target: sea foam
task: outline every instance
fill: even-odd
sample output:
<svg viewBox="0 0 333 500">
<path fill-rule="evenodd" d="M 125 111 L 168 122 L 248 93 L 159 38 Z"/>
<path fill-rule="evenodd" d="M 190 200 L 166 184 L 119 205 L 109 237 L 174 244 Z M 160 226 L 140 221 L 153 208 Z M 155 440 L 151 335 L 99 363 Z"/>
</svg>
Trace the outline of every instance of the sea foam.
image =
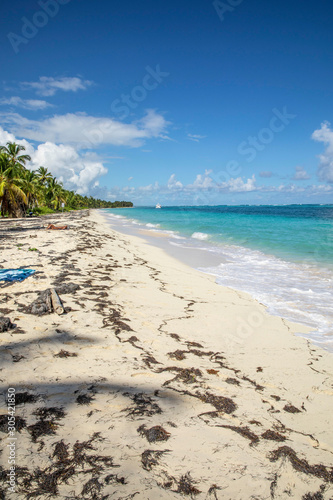
<svg viewBox="0 0 333 500">
<path fill-rule="evenodd" d="M 314 331 L 306 336 L 318 345 L 331 351 L 333 350 L 333 329 L 332 292 L 333 280 L 331 270 L 320 269 L 301 263 L 293 263 L 262 252 L 232 245 L 226 245 L 215 249 L 221 256 L 222 263 L 216 267 L 201 267 L 200 270 L 216 276 L 216 280 L 218 284 L 249 293 L 260 302 L 267 306 L 270 313 L 310 327 Z"/>
<path fill-rule="evenodd" d="M 191 238 L 201 240 L 203 241 L 208 239 L 209 237 L 210 236 L 206 233 L 198 232 L 194 232 L 191 236 Z"/>
</svg>

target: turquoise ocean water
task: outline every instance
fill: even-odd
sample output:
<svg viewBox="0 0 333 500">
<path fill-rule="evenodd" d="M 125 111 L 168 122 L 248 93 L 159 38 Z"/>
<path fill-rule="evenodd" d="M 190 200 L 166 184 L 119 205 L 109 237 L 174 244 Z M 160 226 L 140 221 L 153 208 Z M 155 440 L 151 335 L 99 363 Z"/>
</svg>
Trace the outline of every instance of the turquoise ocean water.
<svg viewBox="0 0 333 500">
<path fill-rule="evenodd" d="M 128 209 L 104 210 L 104 214 L 116 229 L 134 234 L 143 229 L 152 233 L 163 232 L 167 237 L 169 248 L 173 247 L 173 255 L 178 246 L 184 256 L 184 250 L 196 249 L 202 253 L 200 270 L 215 275 L 219 284 L 247 292 L 268 307 L 270 312 L 310 326 L 313 330 L 309 336 L 315 343 L 333 352 L 333 321 L 332 298 L 333 272 L 333 205 L 291 205 L 289 206 L 231 206 L 199 207 L 163 207 L 159 209 L 148 207 L 141 207 Z"/>
</svg>

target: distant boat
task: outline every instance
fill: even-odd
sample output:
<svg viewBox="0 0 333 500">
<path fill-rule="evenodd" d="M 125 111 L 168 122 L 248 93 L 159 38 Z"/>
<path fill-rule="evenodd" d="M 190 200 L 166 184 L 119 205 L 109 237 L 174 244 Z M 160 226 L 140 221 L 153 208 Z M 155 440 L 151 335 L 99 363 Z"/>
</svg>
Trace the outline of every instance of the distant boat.
<svg viewBox="0 0 333 500">
<path fill-rule="evenodd" d="M 155 208 L 157 209 L 161 209 L 161 205 L 159 204 L 157 204 Z"/>
</svg>

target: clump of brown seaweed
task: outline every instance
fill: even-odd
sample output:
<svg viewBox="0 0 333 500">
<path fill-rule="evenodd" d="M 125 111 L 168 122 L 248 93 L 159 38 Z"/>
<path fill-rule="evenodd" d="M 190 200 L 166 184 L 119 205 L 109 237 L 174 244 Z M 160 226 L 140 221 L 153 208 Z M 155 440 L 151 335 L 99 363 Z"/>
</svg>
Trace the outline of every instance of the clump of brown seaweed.
<svg viewBox="0 0 333 500">
<path fill-rule="evenodd" d="M 141 460 L 142 466 L 145 470 L 150 471 L 155 466 L 159 465 L 159 463 L 158 459 L 166 453 L 170 452 L 170 450 L 150 450 L 148 449 L 143 452 L 141 456 Z"/>
<path fill-rule="evenodd" d="M 264 432 L 261 437 L 268 440 L 281 441 L 285 441 L 286 439 L 286 437 L 275 431 L 271 430 L 268 430 Z"/>
<path fill-rule="evenodd" d="M 162 413 L 162 411 L 158 404 L 149 396 L 147 394 L 141 393 L 134 394 L 124 393 L 123 396 L 129 396 L 132 400 L 134 404 L 121 411 L 127 412 L 127 416 L 133 417 L 150 416 Z"/>
<path fill-rule="evenodd" d="M 260 438 L 247 427 L 236 426 L 224 425 L 220 425 L 217 427 L 221 427 L 229 429 L 233 431 L 250 440 L 251 441 L 250 445 L 252 445 L 258 442 Z"/>
<path fill-rule="evenodd" d="M 63 440 L 54 444 L 54 450 L 53 454 L 50 458 L 52 462 L 46 469 L 37 468 L 30 472 L 27 467 L 17 469 L 17 480 L 18 492 L 26 494 L 26 499 L 35 498 L 48 498 L 52 496 L 59 496 L 59 486 L 63 484 L 67 484 L 70 479 L 79 474 L 83 474 L 85 478 L 89 473 L 92 477 L 83 485 L 81 492 L 77 498 L 97 499 L 106 498 L 98 496 L 104 486 L 101 479 L 103 472 L 119 466 L 114 464 L 112 457 L 88 453 L 95 450 L 94 442 L 103 440 L 99 433 L 95 433 L 89 440 L 82 442 L 76 442 L 70 450 L 70 444 L 65 444 Z M 118 478 L 118 476 L 109 474 L 104 480 L 105 485 L 114 482 L 121 484 L 125 484 L 125 478 Z M 0 477 L 5 476 L 9 471 L 2 471 Z"/>
<path fill-rule="evenodd" d="M 333 467 L 327 467 L 321 464 L 313 465 L 309 464 L 306 459 L 300 459 L 292 448 L 286 446 L 282 446 L 276 450 L 272 451 L 269 457 L 271 462 L 276 462 L 279 458 L 283 457 L 288 458 L 290 462 L 294 469 L 298 471 L 306 474 L 315 476 L 324 480 L 327 482 L 333 482 Z"/>
<path fill-rule="evenodd" d="M 60 351 L 60 352 L 54 355 L 54 357 L 63 358 L 73 357 L 77 357 L 78 356 L 77 353 L 70 352 L 63 350 Z"/>
<path fill-rule="evenodd" d="M 147 429 L 145 425 L 141 425 L 137 430 L 137 432 L 139 432 L 141 436 L 145 436 L 149 443 L 150 442 L 162 441 L 166 441 L 170 438 L 170 433 L 166 431 L 163 427 L 159 426 L 155 426 L 149 429 Z"/>
<path fill-rule="evenodd" d="M 50 408 L 43 407 L 36 410 L 33 414 L 41 419 L 34 424 L 27 427 L 27 429 L 31 436 L 33 442 L 37 442 L 38 438 L 45 435 L 52 435 L 56 434 L 56 430 L 58 429 L 59 425 L 56 421 L 61 419 L 65 417 L 65 411 L 61 408 L 50 407 Z"/>
</svg>

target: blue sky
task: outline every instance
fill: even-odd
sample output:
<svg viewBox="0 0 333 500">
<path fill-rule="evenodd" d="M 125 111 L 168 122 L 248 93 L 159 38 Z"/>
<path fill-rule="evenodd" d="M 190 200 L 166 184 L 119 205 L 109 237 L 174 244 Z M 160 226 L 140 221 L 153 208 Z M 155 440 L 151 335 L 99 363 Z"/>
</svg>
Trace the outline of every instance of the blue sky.
<svg viewBox="0 0 333 500">
<path fill-rule="evenodd" d="M 128 199 L 138 205 L 161 204 L 333 203 L 333 4 L 325 0 L 314 1 L 304 0 L 269 2 L 263 0 L 179 1 L 155 1 L 23 0 L 3 0 L 0 23 L 2 82 L 0 105 L 0 141 L 15 140 L 25 145 L 33 160 L 32 167 L 44 165 L 70 189 L 108 199 Z"/>
</svg>

